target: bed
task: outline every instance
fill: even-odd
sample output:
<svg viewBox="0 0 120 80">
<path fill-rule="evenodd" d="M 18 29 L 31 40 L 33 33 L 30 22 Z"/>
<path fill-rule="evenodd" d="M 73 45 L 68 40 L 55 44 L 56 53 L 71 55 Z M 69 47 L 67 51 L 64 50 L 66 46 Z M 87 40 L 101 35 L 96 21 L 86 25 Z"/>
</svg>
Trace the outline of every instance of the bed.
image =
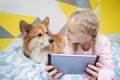
<svg viewBox="0 0 120 80">
<path fill-rule="evenodd" d="M 51 79 L 46 76 L 47 73 L 44 70 L 45 65 L 44 63 L 38 64 L 37 64 L 24 56 L 23 53 L 22 43 L 22 39 L 20 38 L 19 38 L 15 40 L 13 44 L 8 47 L 4 50 L 0 51 L 0 80 L 49 80 Z M 112 55 L 113 55 L 112 57 L 114 66 L 115 66 L 114 70 L 115 74 L 115 78 L 116 80 L 120 80 L 120 34 L 108 34 L 110 35 L 105 35 L 110 39 L 111 47 Z M 70 74 L 62 76 L 59 80 L 81 80 L 79 79 L 85 80 L 89 80 L 87 79 L 83 79 L 83 77 L 79 75 L 71 75 Z"/>
</svg>

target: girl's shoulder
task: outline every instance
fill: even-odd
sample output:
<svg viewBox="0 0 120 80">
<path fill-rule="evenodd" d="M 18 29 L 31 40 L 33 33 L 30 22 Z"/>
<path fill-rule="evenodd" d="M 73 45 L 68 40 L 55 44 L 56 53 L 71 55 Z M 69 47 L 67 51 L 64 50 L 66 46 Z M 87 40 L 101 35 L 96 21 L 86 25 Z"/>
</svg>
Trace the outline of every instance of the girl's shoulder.
<svg viewBox="0 0 120 80">
<path fill-rule="evenodd" d="M 109 42 L 108 36 L 107 38 L 105 35 L 98 33 L 97 37 L 97 41 L 95 42 L 100 43 L 102 44 L 103 42 L 103 44 L 107 42 Z"/>
</svg>

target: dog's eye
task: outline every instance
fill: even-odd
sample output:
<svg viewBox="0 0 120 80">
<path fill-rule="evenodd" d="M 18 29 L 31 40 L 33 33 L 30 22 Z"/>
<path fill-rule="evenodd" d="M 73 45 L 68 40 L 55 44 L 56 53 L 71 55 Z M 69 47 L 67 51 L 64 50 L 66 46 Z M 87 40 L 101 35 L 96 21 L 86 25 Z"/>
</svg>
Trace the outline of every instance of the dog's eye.
<svg viewBox="0 0 120 80">
<path fill-rule="evenodd" d="M 45 33 L 48 34 L 48 32 Z"/>
<path fill-rule="evenodd" d="M 41 37 L 42 35 L 43 34 L 39 33 L 38 36 Z"/>
</svg>

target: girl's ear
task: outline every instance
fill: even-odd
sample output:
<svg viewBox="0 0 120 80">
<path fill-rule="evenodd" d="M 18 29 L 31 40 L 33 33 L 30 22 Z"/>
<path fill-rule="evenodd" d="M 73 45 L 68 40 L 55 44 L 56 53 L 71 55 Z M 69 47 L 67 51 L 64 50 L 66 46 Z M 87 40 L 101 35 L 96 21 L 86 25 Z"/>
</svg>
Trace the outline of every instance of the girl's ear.
<svg viewBox="0 0 120 80">
<path fill-rule="evenodd" d="M 46 26 L 50 25 L 49 24 L 49 17 L 45 17 L 45 20 L 44 18 L 43 23 L 45 23 Z"/>
</svg>

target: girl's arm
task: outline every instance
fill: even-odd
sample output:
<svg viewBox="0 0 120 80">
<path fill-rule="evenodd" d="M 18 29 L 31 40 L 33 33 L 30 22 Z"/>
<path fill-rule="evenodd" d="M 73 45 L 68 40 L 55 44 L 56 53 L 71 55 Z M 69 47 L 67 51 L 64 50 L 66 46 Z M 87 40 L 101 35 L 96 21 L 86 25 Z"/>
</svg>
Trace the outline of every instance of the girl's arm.
<svg viewBox="0 0 120 80">
<path fill-rule="evenodd" d="M 91 80 L 113 80 L 114 76 L 114 74 L 112 62 L 111 56 L 112 56 L 110 49 L 109 39 L 108 41 L 107 37 L 102 44 L 100 45 L 102 46 L 96 46 L 99 47 L 98 54 L 100 57 L 99 62 L 96 63 L 96 66 L 89 64 L 87 69 L 85 70 L 90 74 L 86 74 L 85 77 L 89 78 Z"/>
<path fill-rule="evenodd" d="M 101 42 L 101 45 L 100 45 L 96 47 L 100 47 L 99 48 L 98 52 L 97 52 L 100 57 L 99 62 L 101 62 L 102 66 L 102 67 L 99 72 L 98 76 L 98 80 L 112 80 L 114 77 L 114 73 L 113 69 L 112 58 L 111 59 L 112 55 L 110 48 L 110 44 L 108 38 L 105 37 Z"/>
</svg>

